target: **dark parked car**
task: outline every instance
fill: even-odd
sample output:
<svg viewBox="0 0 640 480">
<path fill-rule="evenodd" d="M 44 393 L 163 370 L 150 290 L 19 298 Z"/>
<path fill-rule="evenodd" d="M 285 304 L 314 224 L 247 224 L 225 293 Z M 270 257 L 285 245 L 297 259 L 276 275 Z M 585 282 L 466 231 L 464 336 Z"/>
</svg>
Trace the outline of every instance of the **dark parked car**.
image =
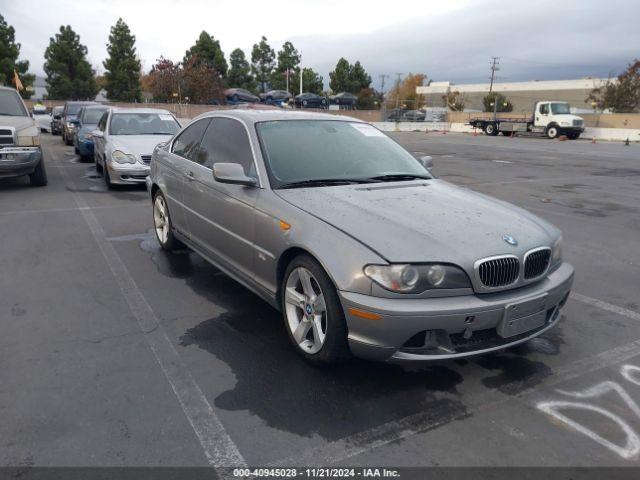
<svg viewBox="0 0 640 480">
<path fill-rule="evenodd" d="M 357 96 L 351 93 L 347 92 L 342 92 L 335 95 L 329 97 L 331 103 L 337 105 L 353 107 L 357 101 Z"/>
<path fill-rule="evenodd" d="M 69 101 L 65 103 L 61 119 L 62 127 L 62 140 L 67 145 L 72 145 L 75 132 L 77 128 L 77 117 L 80 110 L 83 106 L 90 105 L 94 105 L 98 104 L 97 102 L 85 101 Z"/>
<path fill-rule="evenodd" d="M 400 121 L 404 120 L 404 114 L 407 110 L 399 109 L 392 109 L 387 112 L 386 122 L 387 121 Z"/>
<path fill-rule="evenodd" d="M 268 92 L 260 94 L 261 100 L 267 103 L 276 103 L 286 102 L 293 98 L 293 95 L 289 92 L 285 90 L 273 90 Z"/>
<path fill-rule="evenodd" d="M 238 88 L 231 88 L 224 91 L 227 102 L 234 104 L 242 102 L 251 103 L 256 103 L 260 102 L 260 98 L 249 91 L 244 89 Z"/>
<path fill-rule="evenodd" d="M 57 106 L 52 109 L 51 124 L 51 135 L 60 135 L 62 132 L 62 115 L 64 107 L 62 106 Z"/>
<path fill-rule="evenodd" d="M 403 119 L 407 121 L 414 122 L 418 122 L 425 121 L 426 115 L 426 111 L 422 110 L 409 110 L 403 114 Z"/>
<path fill-rule="evenodd" d="M 294 99 L 296 106 L 304 108 L 326 108 L 327 104 L 327 99 L 316 94 L 308 92 L 297 95 Z"/>
<path fill-rule="evenodd" d="M 99 104 L 82 107 L 78 115 L 78 126 L 73 137 L 73 141 L 76 153 L 80 155 L 81 160 L 88 160 L 92 158 L 94 153 L 94 147 L 92 131 L 96 129 L 97 125 L 105 111 L 110 108 Z"/>
</svg>

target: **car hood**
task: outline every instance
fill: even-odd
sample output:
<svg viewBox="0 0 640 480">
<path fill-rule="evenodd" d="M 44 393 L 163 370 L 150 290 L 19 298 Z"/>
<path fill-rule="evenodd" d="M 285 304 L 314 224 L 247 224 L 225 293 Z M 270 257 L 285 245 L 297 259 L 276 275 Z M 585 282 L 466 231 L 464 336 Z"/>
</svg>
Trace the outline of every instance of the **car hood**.
<svg viewBox="0 0 640 480">
<path fill-rule="evenodd" d="M 421 181 L 399 182 L 277 190 L 277 194 L 286 201 L 330 224 L 366 245 L 389 262 L 424 262 L 433 261 L 454 263 L 470 270 L 477 259 L 495 255 L 513 253 L 519 255 L 532 248 L 545 245 L 550 246 L 560 233 L 556 228 L 532 214 L 515 206 L 446 182 L 436 179 Z M 518 242 L 518 246 L 511 246 L 502 237 L 506 235 L 513 236 Z"/>
<path fill-rule="evenodd" d="M 14 127 L 17 132 L 26 128 L 31 127 L 35 125 L 35 120 L 28 116 L 0 116 L 0 126 Z"/>
<path fill-rule="evenodd" d="M 172 138 L 172 135 L 118 135 L 116 136 L 110 135 L 109 140 L 114 150 L 120 150 L 127 153 L 143 155 L 148 154 L 152 154 L 157 144 L 167 141 Z"/>
</svg>

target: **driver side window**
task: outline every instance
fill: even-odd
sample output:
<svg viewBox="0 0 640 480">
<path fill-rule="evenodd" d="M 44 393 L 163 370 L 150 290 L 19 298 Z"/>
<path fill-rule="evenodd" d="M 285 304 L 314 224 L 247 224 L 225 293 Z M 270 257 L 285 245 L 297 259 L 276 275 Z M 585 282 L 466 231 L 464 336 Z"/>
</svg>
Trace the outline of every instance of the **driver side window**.
<svg viewBox="0 0 640 480">
<path fill-rule="evenodd" d="M 549 114 L 549 104 L 542 104 L 540 107 L 540 113 L 545 115 Z"/>
</svg>

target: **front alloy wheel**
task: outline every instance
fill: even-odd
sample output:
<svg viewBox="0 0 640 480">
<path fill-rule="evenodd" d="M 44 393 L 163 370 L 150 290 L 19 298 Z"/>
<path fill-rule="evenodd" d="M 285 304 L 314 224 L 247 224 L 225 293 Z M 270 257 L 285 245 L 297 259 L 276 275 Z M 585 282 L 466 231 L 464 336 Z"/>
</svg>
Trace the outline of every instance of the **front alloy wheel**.
<svg viewBox="0 0 640 480">
<path fill-rule="evenodd" d="M 554 126 L 552 126 L 547 129 L 547 134 L 548 138 L 553 139 L 555 139 L 559 134 L 558 128 Z"/>
<path fill-rule="evenodd" d="M 320 264 L 309 255 L 303 254 L 294 259 L 288 266 L 285 272 L 281 289 L 281 299 L 285 325 L 289 336 L 297 351 L 309 362 L 320 365 L 334 364 L 348 359 L 351 355 L 347 340 L 348 332 L 344 315 L 335 286 Z"/>
<path fill-rule="evenodd" d="M 317 281 L 310 271 L 303 267 L 299 267 L 291 272 L 287 280 L 285 294 L 287 323 L 294 340 L 302 351 L 312 354 L 317 353 L 322 347 L 326 338 L 327 328 L 326 308 L 324 295 Z"/>
</svg>

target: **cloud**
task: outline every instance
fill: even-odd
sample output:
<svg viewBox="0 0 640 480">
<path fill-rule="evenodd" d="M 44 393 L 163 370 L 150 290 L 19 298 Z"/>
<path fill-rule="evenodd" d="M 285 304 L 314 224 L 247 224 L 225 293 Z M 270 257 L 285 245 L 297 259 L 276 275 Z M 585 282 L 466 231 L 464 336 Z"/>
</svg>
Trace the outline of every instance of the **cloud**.
<svg viewBox="0 0 640 480">
<path fill-rule="evenodd" d="M 70 24 L 88 47 L 90 62 L 101 71 L 109 29 L 121 15 L 137 37 L 137 49 L 147 70 L 160 55 L 179 61 L 203 28 L 219 39 L 226 54 L 238 46 L 248 52 L 264 33 L 276 50 L 287 39 L 302 51 L 304 64 L 320 72 L 328 85 L 328 73 L 342 55 L 350 61 L 360 60 L 379 86 L 378 74 L 425 73 L 432 79 L 462 82 L 482 82 L 488 80 L 490 56 L 501 56 L 499 79 L 507 81 L 605 76 L 623 69 L 639 53 L 640 35 L 636 20 L 640 17 L 640 2 L 633 0 L 611 0 L 604 2 L 541 0 L 534 2 L 519 2 L 458 0 L 443 2 L 416 0 L 382 4 L 368 0 L 345 1 L 284 0 L 268 5 L 258 1 L 214 2 L 203 0 L 175 1 L 85 0 L 80 3 L 70 0 L 45 2 L 30 0 L 15 2 L 0 0 L 5 19 L 15 27 L 18 41 L 22 43 L 21 57 L 30 60 L 32 72 L 43 75 L 44 50 L 61 24 Z M 38 12 L 38 16 L 24 15 L 25 11 Z"/>
</svg>

